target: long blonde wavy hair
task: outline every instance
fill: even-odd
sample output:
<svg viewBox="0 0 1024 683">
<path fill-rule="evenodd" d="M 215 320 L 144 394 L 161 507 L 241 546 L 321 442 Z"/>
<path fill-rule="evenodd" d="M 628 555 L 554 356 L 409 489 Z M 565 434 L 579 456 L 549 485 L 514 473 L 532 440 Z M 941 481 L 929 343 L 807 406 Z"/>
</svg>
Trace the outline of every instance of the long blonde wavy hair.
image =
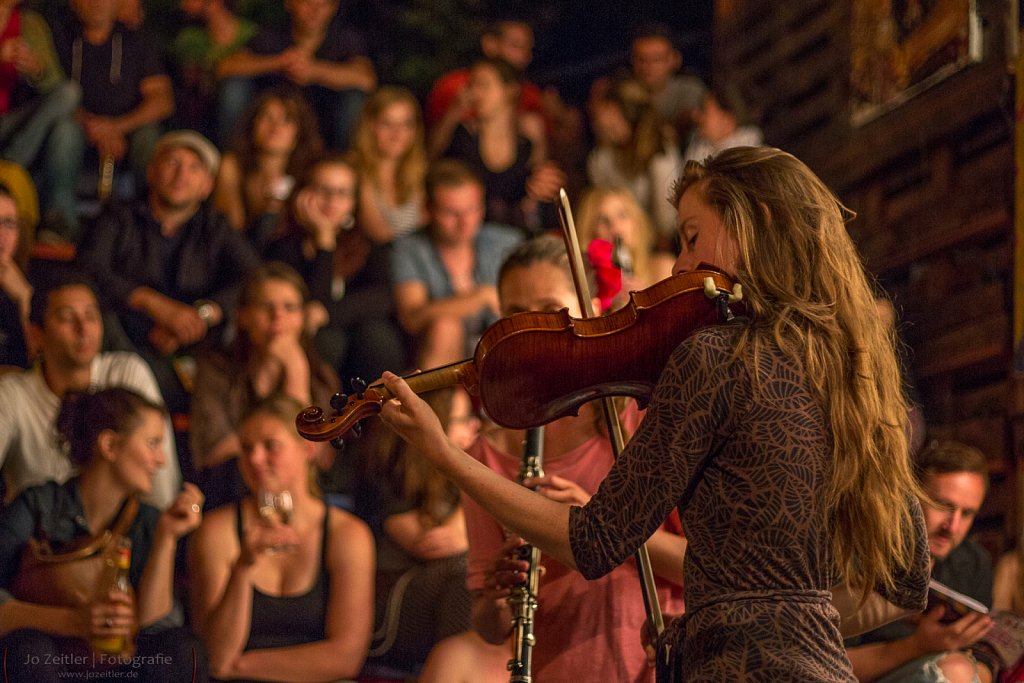
<svg viewBox="0 0 1024 683">
<path fill-rule="evenodd" d="M 404 87 L 388 85 L 378 89 L 364 104 L 354 135 L 353 148 L 354 165 L 362 180 L 374 187 L 379 187 L 378 174 L 380 160 L 375 141 L 374 127 L 378 119 L 392 105 L 402 103 L 410 105 L 414 113 L 415 127 L 413 142 L 399 162 L 395 182 L 397 201 L 402 203 L 422 192 L 428 164 L 423 120 L 421 108 L 414 95 Z"/>
<path fill-rule="evenodd" d="M 738 246 L 737 280 L 744 286 L 744 298 L 753 322 L 743 333 L 735 353 L 746 360 L 753 377 L 759 354 L 771 342 L 802 366 L 814 392 L 829 416 L 833 440 L 832 472 L 825 494 L 826 531 L 831 534 L 837 573 L 852 589 L 866 592 L 878 585 L 894 588 L 897 573 L 912 567 L 916 535 L 908 495 L 921 493 L 912 470 L 905 428 L 908 408 L 896 355 L 894 334 L 877 314 L 871 285 L 844 223 L 854 216 L 804 163 L 779 149 L 742 147 L 727 150 L 702 162 L 689 161 L 676 188 L 676 201 L 691 188 L 716 210 Z"/>
</svg>

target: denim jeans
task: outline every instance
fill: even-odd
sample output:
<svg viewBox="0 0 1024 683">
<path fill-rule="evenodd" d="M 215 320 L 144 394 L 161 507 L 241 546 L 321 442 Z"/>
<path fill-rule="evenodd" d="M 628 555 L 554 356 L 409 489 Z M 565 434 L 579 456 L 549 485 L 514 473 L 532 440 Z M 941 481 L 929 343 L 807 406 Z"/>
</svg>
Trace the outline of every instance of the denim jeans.
<svg viewBox="0 0 1024 683">
<path fill-rule="evenodd" d="M 904 664 L 878 679 L 876 683 L 949 683 L 949 680 L 941 670 L 939 662 L 946 653 L 937 653 L 920 657 Z M 977 672 L 977 666 L 975 662 L 975 674 L 972 683 L 979 683 Z"/>
<path fill-rule="evenodd" d="M 81 94 L 80 85 L 71 81 L 65 81 L 49 92 L 42 94 L 17 108 L 0 116 L 0 156 L 29 169 L 37 157 L 49 133 L 59 121 L 70 119 L 80 100 Z"/>
<path fill-rule="evenodd" d="M 78 206 L 77 187 L 79 178 L 83 173 L 83 166 L 88 146 L 84 130 L 78 122 L 69 118 L 57 122 L 46 142 L 46 161 L 44 171 L 43 187 L 44 207 L 61 215 L 74 234 L 65 236 L 73 239 L 77 238 L 77 212 Z M 126 159 L 128 167 L 134 179 L 135 192 L 145 184 L 146 167 L 161 130 L 159 123 L 151 123 L 139 127 L 128 136 L 128 150 Z M 85 172 L 85 177 L 92 178 L 92 172 Z M 96 177 L 98 182 L 98 160 Z"/>
</svg>

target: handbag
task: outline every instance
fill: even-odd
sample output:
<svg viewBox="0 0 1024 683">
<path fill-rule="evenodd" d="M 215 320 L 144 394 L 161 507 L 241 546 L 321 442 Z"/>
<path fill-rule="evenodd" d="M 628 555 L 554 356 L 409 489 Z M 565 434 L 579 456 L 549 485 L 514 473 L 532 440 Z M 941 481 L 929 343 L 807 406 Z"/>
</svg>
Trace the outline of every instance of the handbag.
<svg viewBox="0 0 1024 683">
<path fill-rule="evenodd" d="M 123 537 L 135 519 L 139 506 L 138 498 L 130 497 L 111 527 L 96 536 L 88 537 L 65 552 L 54 554 L 47 539 L 30 538 L 23 551 L 19 566 L 9 590 L 15 599 L 41 605 L 63 607 L 80 607 L 89 603 L 94 599 L 98 583 L 108 566 L 112 566 L 114 553 L 119 539 Z"/>
</svg>

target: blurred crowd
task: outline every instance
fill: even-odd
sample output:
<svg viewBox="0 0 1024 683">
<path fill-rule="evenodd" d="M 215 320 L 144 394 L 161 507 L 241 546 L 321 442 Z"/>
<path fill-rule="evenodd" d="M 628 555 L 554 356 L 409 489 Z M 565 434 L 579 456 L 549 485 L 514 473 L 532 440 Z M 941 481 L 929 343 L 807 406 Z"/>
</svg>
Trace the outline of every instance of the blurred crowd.
<svg viewBox="0 0 1024 683">
<path fill-rule="evenodd" d="M 576 308 L 560 242 L 546 235 L 559 226 L 553 203 L 561 187 L 570 191 L 582 244 L 604 243 L 623 286 L 601 295 L 606 310 L 670 274 L 678 246 L 676 208 L 667 200 L 684 164 L 730 147 L 761 145 L 762 134 L 732 84 L 707 85 L 685 69 L 671 29 L 654 23 L 635 27 L 629 68 L 596 79 L 581 110 L 526 79 L 535 37 L 527 20 L 503 17 L 483 30 L 478 59 L 438 79 L 423 103 L 405 87 L 380 83 L 364 39 L 339 12 L 339 0 L 286 0 L 287 24 L 262 26 L 234 12 L 232 0 L 180 0 L 188 20 L 165 50 L 143 27 L 139 0 L 71 0 L 65 10 L 46 18 L 12 0 L 0 0 L 0 367 L 0 464 L 4 494 L 0 520 L 0 637 L 13 652 L 59 652 L 73 641 L 139 631 L 138 653 L 202 651 L 214 678 L 261 680 L 412 679 L 444 681 L 502 679 L 508 582 L 493 578 L 510 550 L 500 528 L 386 431 L 373 424 L 343 452 L 299 438 L 293 417 L 311 403 L 327 408 L 335 392 L 358 393 L 383 372 L 435 368 L 470 356 L 482 332 L 499 317 L 522 310 Z M 81 605 L 41 605 L 15 592 L 22 552 L 42 528 L 56 544 L 94 536 L 140 495 L 144 502 L 132 523 L 134 599 L 101 595 Z M 595 586 L 550 565 L 549 603 L 571 605 L 582 591 L 596 591 L 592 606 L 625 603 L 611 630 L 631 654 L 600 663 L 635 681 L 650 675 L 635 633 L 643 619 L 634 579 L 613 574 Z M 585 502 L 612 463 L 594 416 L 585 414 L 564 425 L 544 487 L 558 500 Z M 429 397 L 455 442 L 514 477 L 521 435 L 495 428 L 463 389 L 451 387 Z M 681 609 L 681 530 L 676 519 L 659 532 L 665 599 Z M 549 637 L 538 657 L 569 670 L 580 665 Z M 181 670 L 157 666 L 146 680 L 182 680 Z M 597 615 L 567 611 L 549 632 Z M 195 529 L 187 559 L 176 541 Z M 593 659 L 582 635 L 576 657 Z M 18 680 L 48 680 L 37 668 Z"/>
</svg>

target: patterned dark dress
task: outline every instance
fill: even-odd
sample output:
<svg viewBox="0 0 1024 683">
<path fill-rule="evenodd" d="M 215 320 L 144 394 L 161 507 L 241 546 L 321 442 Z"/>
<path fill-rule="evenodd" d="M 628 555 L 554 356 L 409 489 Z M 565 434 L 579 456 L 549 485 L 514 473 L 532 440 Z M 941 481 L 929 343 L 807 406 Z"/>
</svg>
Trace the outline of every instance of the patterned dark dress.
<svg viewBox="0 0 1024 683">
<path fill-rule="evenodd" d="M 814 399 L 801 368 L 769 344 L 758 360 L 759 388 L 732 353 L 741 327 L 723 325 L 698 332 L 678 346 L 661 376 L 644 421 L 588 506 L 570 508 L 570 538 L 576 563 L 586 578 L 600 577 L 628 557 L 678 504 L 689 543 L 684 568 L 687 614 L 670 626 L 673 681 L 855 681 L 840 635 L 838 614 L 830 603 L 829 588 L 837 583 L 830 540 L 824 532 L 823 490 L 831 473 L 831 431 L 821 405 Z M 885 597 L 906 609 L 923 609 L 928 575 L 928 553 L 920 507 L 914 503 L 917 527 L 915 572 L 899 579 L 898 591 Z M 716 453 L 701 478 L 697 473 L 704 456 Z"/>
</svg>

